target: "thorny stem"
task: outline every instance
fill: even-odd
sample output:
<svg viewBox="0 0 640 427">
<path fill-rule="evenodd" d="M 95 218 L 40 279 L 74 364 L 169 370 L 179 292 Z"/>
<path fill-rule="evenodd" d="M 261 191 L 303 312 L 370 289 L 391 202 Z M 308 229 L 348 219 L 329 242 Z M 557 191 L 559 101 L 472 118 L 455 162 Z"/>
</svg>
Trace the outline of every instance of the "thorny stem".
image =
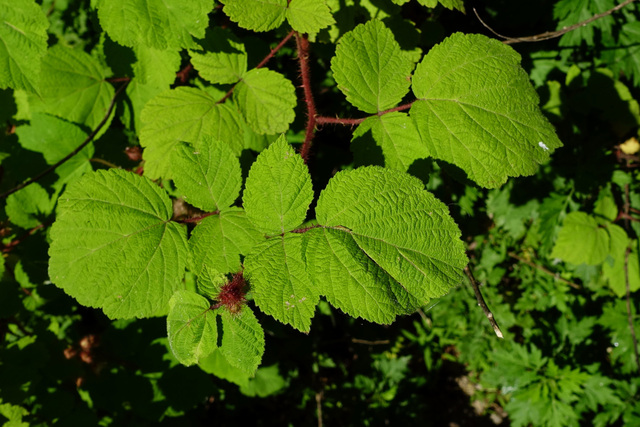
<svg viewBox="0 0 640 427">
<path fill-rule="evenodd" d="M 27 181 L 22 183 L 10 190 L 0 195 L 0 199 L 8 196 L 18 191 L 39 180 L 50 173 L 70 159 L 78 153 L 92 141 L 107 121 L 113 110 L 118 95 L 127 87 L 129 80 L 120 86 L 115 93 L 103 118 L 97 126 L 91 133 L 79 146 L 66 156 L 42 172 Z"/>
<path fill-rule="evenodd" d="M 538 265 L 512 252 L 509 252 L 508 255 L 513 258 L 538 270 L 548 275 L 552 276 L 556 279 L 576 289 L 581 289 L 581 286 L 565 279 L 561 277 L 557 274 L 548 269 L 543 266 Z"/>
<path fill-rule="evenodd" d="M 503 334 L 498 325 L 492 313 L 489 309 L 480 291 L 478 282 L 476 280 L 468 264 L 464 269 L 465 272 L 470 281 L 476 297 L 478 304 L 482 309 L 485 315 L 488 319 L 496 335 L 500 338 L 504 338 Z"/>
<path fill-rule="evenodd" d="M 590 18 L 575 24 L 556 31 L 550 31 L 530 36 L 522 37 L 510 37 L 499 34 L 483 21 L 475 8 L 473 10 L 480 23 L 492 33 L 496 36 L 503 39 L 503 43 L 508 44 L 513 44 L 523 42 L 535 42 L 547 40 L 561 36 L 576 29 L 587 25 L 598 19 L 605 17 L 621 9 L 636 0 L 627 0 L 604 12 L 597 14 Z"/>
<path fill-rule="evenodd" d="M 256 65 L 255 69 L 262 68 L 291 38 L 295 33 L 292 29 L 275 48 L 271 49 L 270 53 L 266 55 L 260 63 Z M 235 83 L 221 99 L 216 102 L 216 104 L 220 104 L 227 100 L 232 94 L 235 88 L 239 82 Z"/>
<path fill-rule="evenodd" d="M 315 104 L 311 87 L 310 71 L 308 62 L 309 54 L 309 42 L 306 35 L 301 35 L 297 33 L 296 38 L 297 47 L 300 72 L 304 94 L 304 98 L 307 108 L 307 122 L 304 142 L 300 150 L 300 154 L 306 165 L 308 161 L 315 131 L 316 121 L 317 117 Z"/>
</svg>

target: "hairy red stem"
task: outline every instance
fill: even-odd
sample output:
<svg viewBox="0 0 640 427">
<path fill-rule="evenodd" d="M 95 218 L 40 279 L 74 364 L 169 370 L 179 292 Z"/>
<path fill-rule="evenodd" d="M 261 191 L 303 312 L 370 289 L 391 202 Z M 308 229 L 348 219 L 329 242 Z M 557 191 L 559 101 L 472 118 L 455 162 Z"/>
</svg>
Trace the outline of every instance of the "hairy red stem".
<svg viewBox="0 0 640 427">
<path fill-rule="evenodd" d="M 330 124 L 338 124 L 343 125 L 354 126 L 359 124 L 363 122 L 366 118 L 360 118 L 356 119 L 350 118 L 334 118 L 330 117 L 318 116 L 315 121 L 317 125 Z M 407 110 L 412 106 L 415 101 L 414 101 L 380 112 L 376 115 L 381 116 L 391 112 Z"/>
<path fill-rule="evenodd" d="M 311 88 L 311 84 L 310 71 L 308 62 L 309 54 L 309 42 L 306 35 L 296 34 L 296 40 L 297 44 L 299 65 L 303 91 L 304 91 L 304 98 L 307 109 L 307 122 L 304 142 L 300 150 L 300 154 L 306 164 L 308 161 L 315 131 L 316 121 L 316 109 Z"/>
</svg>

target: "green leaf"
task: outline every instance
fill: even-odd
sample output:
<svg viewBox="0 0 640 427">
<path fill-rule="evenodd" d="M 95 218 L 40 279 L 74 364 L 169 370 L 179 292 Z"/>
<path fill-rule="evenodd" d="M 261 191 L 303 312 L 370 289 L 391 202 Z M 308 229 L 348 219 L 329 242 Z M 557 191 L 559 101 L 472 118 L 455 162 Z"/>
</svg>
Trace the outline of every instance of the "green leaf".
<svg viewBox="0 0 640 427">
<path fill-rule="evenodd" d="M 42 68 L 40 86 L 40 91 L 43 101 L 41 108 L 45 112 L 94 129 L 105 116 L 114 94 L 113 86 L 105 80 L 109 73 L 95 58 L 80 50 L 56 45 L 49 49 L 42 62 Z"/>
<path fill-rule="evenodd" d="M 217 348 L 217 327 L 216 320 L 217 316 L 210 303 L 206 298 L 191 291 L 185 290 L 178 290 L 171 298 L 169 302 L 169 312 L 167 318 L 167 328 L 170 347 L 175 357 L 183 364 L 188 366 L 197 363 L 202 358 L 206 357 Z"/>
<path fill-rule="evenodd" d="M 164 314 L 168 311 L 168 302 L 174 292 L 184 287 L 182 281 L 187 259 L 186 226 L 170 222 L 173 212 L 171 200 L 161 188 L 148 179 L 122 170 L 112 169 L 87 174 L 69 186 L 59 200 L 57 219 L 51 229 L 51 237 L 49 274 L 52 281 L 85 306 L 101 307 L 107 316 L 114 318 L 146 317 Z"/>
<path fill-rule="evenodd" d="M 555 245 L 551 254 L 551 258 L 559 258 L 564 261 L 576 264 L 582 264 L 597 265 L 603 262 L 610 252 L 611 239 L 606 227 L 600 225 L 595 218 L 583 212 L 572 212 L 565 217 Z"/>
<path fill-rule="evenodd" d="M 38 183 L 34 183 L 10 195 L 7 199 L 5 208 L 6 214 L 10 222 L 25 229 L 30 229 L 35 227 L 44 222 L 46 218 L 53 210 L 56 201 L 55 197 L 52 199 L 45 189 L 41 187 Z"/>
<path fill-rule="evenodd" d="M 254 374 L 261 361 L 264 350 L 264 332 L 253 312 L 248 306 L 244 306 L 239 313 L 234 314 L 226 310 L 218 310 L 222 319 L 223 333 L 220 349 L 221 353 L 230 364 L 242 370 L 251 375 Z"/>
<path fill-rule="evenodd" d="M 234 99 L 247 122 L 256 133 L 263 134 L 271 134 L 285 132 L 296 116 L 294 110 L 297 101 L 293 84 L 281 74 L 265 68 L 250 70 L 235 87 Z"/>
<path fill-rule="evenodd" d="M 247 70 L 247 54 L 243 43 L 236 39 L 230 31 L 219 28 L 215 28 L 207 32 L 205 39 L 199 42 L 201 46 L 202 50 L 190 50 L 191 62 L 202 78 L 206 79 L 212 83 L 225 84 L 229 84 L 234 83 L 240 80 Z"/>
<path fill-rule="evenodd" d="M 352 147 L 357 164 L 376 164 L 383 165 L 389 168 L 406 172 L 415 160 L 428 157 L 429 153 L 422 141 L 414 123 L 406 113 L 393 112 L 379 116 L 375 115 L 368 118 L 360 124 L 353 134 Z M 380 148 L 385 162 L 380 162 L 377 152 Z"/>
<path fill-rule="evenodd" d="M 214 140 L 210 137 L 206 136 L 192 145 L 181 143 L 174 152 L 173 173 L 176 186 L 179 192 L 184 195 L 184 200 L 190 204 L 208 212 L 218 211 L 229 206 L 238 198 L 242 181 L 240 164 L 237 158 L 227 144 Z"/>
<path fill-rule="evenodd" d="M 103 28 L 113 40 L 123 45 L 133 47 L 140 44 L 158 49 L 177 48 L 192 48 L 196 46 L 193 38 L 203 38 L 205 31 L 209 24 L 208 14 L 212 11 L 214 2 L 210 0 L 192 0 L 187 2 L 176 0 L 151 1 L 147 0 L 98 0 L 98 17 Z"/>
<path fill-rule="evenodd" d="M 244 386 L 248 384 L 250 375 L 242 370 L 231 365 L 225 358 L 220 350 L 216 349 L 209 355 L 199 361 L 199 367 L 204 371 L 211 374 L 240 386 Z"/>
<path fill-rule="evenodd" d="M 176 73 L 180 66 L 180 52 L 177 50 L 162 50 L 146 47 L 138 47 L 134 49 L 137 60 L 132 66 L 135 77 L 139 83 L 163 87 L 173 84 L 176 78 Z"/>
<path fill-rule="evenodd" d="M 2 21 L 0 28 L 0 88 L 8 88 L 21 89 L 31 92 L 37 92 L 41 59 L 45 55 L 47 47 L 47 30 L 49 23 L 40 6 L 31 0 L 0 0 L 0 14 Z"/>
<path fill-rule="evenodd" d="M 268 234 L 280 234 L 292 230 L 303 222 L 310 204 L 313 198 L 313 192 L 309 172 L 301 157 L 295 152 L 282 135 L 277 141 L 272 144 L 259 155 L 249 172 L 243 197 L 243 203 L 248 217 L 258 230 Z"/>
<path fill-rule="evenodd" d="M 359 25 L 352 31 L 344 35 L 339 42 L 336 49 L 336 54 L 331 63 L 331 68 L 339 89 L 344 93 L 348 101 L 361 110 L 368 113 L 377 113 L 393 107 L 402 100 L 409 90 L 411 72 L 414 65 L 407 55 L 402 52 L 391 31 L 381 21 L 373 20 L 363 24 Z"/>
<path fill-rule="evenodd" d="M 451 10 L 456 9 L 464 13 L 465 11 L 463 0 L 418 0 L 418 3 L 424 6 L 431 8 L 435 8 L 437 5 L 439 3 L 446 8 Z"/>
<path fill-rule="evenodd" d="M 329 26 L 335 23 L 333 17 L 329 8 L 324 0 L 291 0 L 288 6 L 286 13 L 287 19 L 293 29 L 300 33 L 316 33 L 320 30 Z"/>
<path fill-rule="evenodd" d="M 316 210 L 316 216 L 319 224 L 349 235 L 362 251 L 374 262 L 402 286 L 403 290 L 422 303 L 445 294 L 462 281 L 462 270 L 467 263 L 464 247 L 460 239 L 460 231 L 450 215 L 447 207 L 424 189 L 421 181 L 407 174 L 374 166 L 340 172 L 331 179 L 326 189 L 321 193 Z"/>
<path fill-rule="evenodd" d="M 237 22 L 239 26 L 243 28 L 261 32 L 270 30 L 279 27 L 284 21 L 286 16 L 287 0 L 220 0 L 224 5 L 223 11 L 232 21 Z"/>
<path fill-rule="evenodd" d="M 312 284 L 306 269 L 302 251 L 302 244 L 303 236 L 299 234 L 286 234 L 282 236 L 274 237 L 257 246 L 253 250 L 246 258 L 244 263 L 245 274 L 251 285 L 252 294 L 257 305 L 262 311 L 278 320 L 303 332 L 309 332 L 312 318 L 319 299 L 319 292 Z"/>
<path fill-rule="evenodd" d="M 221 289 L 228 281 L 226 275 L 221 273 L 208 265 L 203 265 L 199 271 L 196 286 L 197 293 L 214 301 L 220 293 Z"/>
<path fill-rule="evenodd" d="M 456 33 L 431 49 L 416 69 L 413 79 L 413 91 L 418 100 L 413 104 L 410 113 L 431 156 L 453 164 L 463 169 L 472 180 L 487 188 L 496 188 L 505 182 L 509 176 L 530 175 L 536 171 L 538 165 L 547 161 L 551 152 L 562 145 L 558 139 L 553 128 L 538 108 L 538 97 L 525 72 L 520 66 L 520 56 L 511 48 L 495 40 L 479 35 L 468 35 Z"/>
<path fill-rule="evenodd" d="M 243 210 L 239 208 L 230 208 L 221 211 L 219 215 L 214 215 L 204 218 L 194 229 L 189 240 L 192 257 L 191 270 L 199 275 L 205 265 L 223 273 L 238 272 L 241 268 L 240 255 L 246 255 L 251 248 L 264 239 L 263 234 L 257 231 L 247 218 Z"/>
<path fill-rule="evenodd" d="M 19 126 L 16 130 L 21 147 L 36 152 L 42 153 L 48 165 L 52 165 L 58 162 L 78 147 L 87 137 L 86 133 L 76 125 L 46 114 L 33 113 L 29 125 Z M 94 153 L 94 145 L 90 142 L 85 148 L 57 168 L 55 172 L 60 178 L 54 187 L 59 188 L 62 184 L 75 180 L 85 173 L 93 171 L 90 161 Z"/>
<path fill-rule="evenodd" d="M 225 104 L 217 104 L 213 98 L 202 90 L 190 87 L 180 87 L 162 93 L 147 103 L 143 110 L 141 118 L 143 125 L 140 135 L 140 141 L 145 150 L 143 156 L 145 160 L 145 175 L 153 179 L 161 177 L 171 179 L 173 175 L 171 166 L 172 152 L 179 142 L 196 143 L 205 136 L 209 136 L 216 140 L 226 142 L 237 156 L 241 153 L 244 143 L 242 128 L 242 119 L 237 112 Z"/>
<path fill-rule="evenodd" d="M 392 278 L 372 259 L 367 254 L 348 233 L 338 229 L 313 229 L 304 234 L 306 246 L 305 256 L 307 263 L 308 273 L 319 293 L 325 296 L 328 302 L 351 316 L 382 324 L 391 324 L 396 316 L 414 311 L 425 303 L 412 295 L 399 283 Z"/>
<path fill-rule="evenodd" d="M 618 297 L 622 297 L 626 295 L 626 290 L 627 274 L 625 274 L 625 265 L 626 252 L 630 242 L 627 233 L 621 227 L 611 224 L 608 228 L 611 238 L 611 244 L 610 257 L 605 260 L 602 266 L 603 275 L 607 278 L 610 287 Z M 640 289 L 640 270 L 637 240 L 631 243 L 632 249 L 628 256 L 627 269 L 630 293 Z"/>
<path fill-rule="evenodd" d="M 620 30 L 619 40 L 614 42 L 614 38 L 603 38 L 603 44 L 608 47 L 603 50 L 602 56 L 617 76 L 621 72 L 630 79 L 632 79 L 633 83 L 636 87 L 640 86 L 640 46 L 637 42 L 640 38 L 640 21 L 626 22 Z"/>
</svg>

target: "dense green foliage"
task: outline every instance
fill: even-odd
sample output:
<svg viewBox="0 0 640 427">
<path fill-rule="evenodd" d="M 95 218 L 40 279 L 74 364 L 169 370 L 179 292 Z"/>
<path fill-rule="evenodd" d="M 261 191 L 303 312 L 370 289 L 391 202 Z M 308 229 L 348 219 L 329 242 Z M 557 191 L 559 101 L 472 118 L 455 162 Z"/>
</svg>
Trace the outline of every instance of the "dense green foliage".
<svg viewBox="0 0 640 427">
<path fill-rule="evenodd" d="M 255 425 L 491 425 L 504 421 L 516 426 L 631 425 L 640 424 L 640 369 L 635 338 L 640 280 L 640 142 L 640 9 L 634 1 L 610 15 L 614 0 L 557 0 L 515 5 L 510 2 L 474 3 L 480 17 L 501 33 L 520 36 L 568 27 L 602 13 L 598 19 L 546 41 L 510 45 L 480 23 L 462 0 L 207 0 L 150 2 L 118 0 L 0 0 L 0 117 L 7 127 L 0 135 L 1 199 L 0 364 L 0 422 L 7 426 L 90 425 L 198 425 L 240 423 Z M 475 277 L 505 337 L 497 338 L 474 294 Z"/>
</svg>

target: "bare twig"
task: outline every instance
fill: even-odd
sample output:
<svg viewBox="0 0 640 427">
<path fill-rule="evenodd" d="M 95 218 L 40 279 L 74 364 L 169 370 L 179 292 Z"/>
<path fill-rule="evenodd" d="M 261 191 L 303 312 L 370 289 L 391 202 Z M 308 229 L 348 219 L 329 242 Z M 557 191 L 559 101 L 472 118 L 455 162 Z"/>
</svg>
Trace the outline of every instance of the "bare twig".
<svg viewBox="0 0 640 427">
<path fill-rule="evenodd" d="M 296 34 L 296 40 L 297 44 L 299 65 L 303 91 L 304 91 L 304 100 L 307 107 L 307 122 L 304 142 L 300 150 L 300 154 L 306 164 L 308 161 L 315 131 L 316 121 L 317 117 L 315 104 L 311 87 L 310 67 L 308 63 L 309 55 L 309 43 L 307 35 Z"/>
<path fill-rule="evenodd" d="M 379 340 L 371 341 L 362 339 L 352 338 L 351 340 L 353 343 L 369 345 L 386 345 L 390 344 L 390 340 Z"/>
<path fill-rule="evenodd" d="M 318 422 L 317 423 L 318 427 L 323 427 L 322 412 L 322 405 L 323 391 L 319 391 L 321 392 L 316 393 L 315 398 L 316 402 L 316 406 L 317 416 Z"/>
<path fill-rule="evenodd" d="M 470 281 L 476 297 L 478 304 L 482 309 L 484 313 L 488 319 L 496 335 L 500 338 L 504 338 L 503 334 L 498 325 L 492 313 L 487 306 L 481 293 L 479 287 L 479 285 L 469 267 L 468 264 L 464 269 L 465 272 Z"/>
<path fill-rule="evenodd" d="M 512 252 L 509 252 L 508 255 L 513 258 L 534 268 L 546 274 L 551 276 L 560 281 L 576 289 L 581 289 L 581 286 L 575 283 L 569 281 L 559 276 L 560 275 L 549 270 L 543 266 L 538 265 Z"/>
<path fill-rule="evenodd" d="M 275 48 L 271 49 L 270 53 L 266 55 L 263 59 L 255 68 L 257 69 L 263 67 L 275 54 L 277 52 L 288 42 L 295 33 L 292 29 Z M 239 82 L 235 83 L 221 99 L 216 102 L 216 104 L 220 104 L 227 100 L 232 94 L 235 88 Z"/>
<path fill-rule="evenodd" d="M 587 25 L 599 19 L 608 16 L 637 0 L 627 0 L 604 12 L 595 15 L 590 18 L 570 26 L 568 26 L 556 31 L 549 31 L 531 36 L 519 37 L 510 37 L 499 34 L 483 21 L 475 8 L 473 10 L 477 18 L 483 26 L 496 36 L 503 39 L 503 43 L 508 44 L 512 44 L 524 42 L 535 42 L 547 40 L 561 36 L 576 29 Z"/>
<path fill-rule="evenodd" d="M 18 191 L 39 180 L 43 177 L 54 171 L 54 170 L 77 154 L 89 144 L 95 137 L 108 120 L 115 105 L 116 100 L 118 96 L 128 85 L 129 81 L 125 81 L 125 83 L 118 88 L 111 101 L 105 115 L 101 121 L 91 133 L 79 146 L 66 156 L 45 170 L 34 177 L 22 183 L 8 191 L 0 195 L 0 198 L 4 198 Z"/>
<path fill-rule="evenodd" d="M 625 253 L 624 267 L 625 277 L 626 301 L 626 305 L 627 317 L 632 340 L 636 363 L 638 372 L 640 373 L 640 358 L 635 330 L 633 322 L 633 317 L 631 309 L 630 296 L 629 274 L 628 271 L 628 261 L 631 250 L 629 246 Z"/>
<path fill-rule="evenodd" d="M 98 163 L 99 163 L 104 165 L 110 168 L 120 168 L 119 166 L 115 165 L 115 164 L 100 158 L 92 158 L 88 160 L 91 162 Z"/>
</svg>

